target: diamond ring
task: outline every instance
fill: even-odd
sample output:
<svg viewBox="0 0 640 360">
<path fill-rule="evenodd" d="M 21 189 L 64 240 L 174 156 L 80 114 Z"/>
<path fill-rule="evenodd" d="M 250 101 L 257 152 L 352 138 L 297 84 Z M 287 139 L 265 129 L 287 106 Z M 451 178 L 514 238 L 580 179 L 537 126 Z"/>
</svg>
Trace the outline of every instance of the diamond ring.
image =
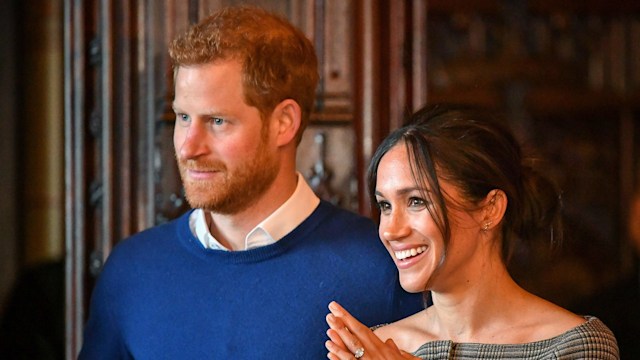
<svg viewBox="0 0 640 360">
<path fill-rule="evenodd" d="M 354 356 L 356 359 L 360 359 L 364 355 L 365 351 L 363 347 L 361 347 L 355 350 Z"/>
</svg>

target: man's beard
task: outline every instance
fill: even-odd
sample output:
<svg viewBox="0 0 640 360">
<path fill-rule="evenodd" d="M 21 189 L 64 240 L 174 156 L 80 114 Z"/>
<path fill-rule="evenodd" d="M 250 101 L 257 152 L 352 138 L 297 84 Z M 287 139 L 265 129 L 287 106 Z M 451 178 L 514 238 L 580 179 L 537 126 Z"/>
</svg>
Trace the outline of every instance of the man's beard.
<svg viewBox="0 0 640 360">
<path fill-rule="evenodd" d="M 183 160 L 178 159 L 178 164 L 187 200 L 192 208 L 199 208 L 216 213 L 229 215 L 238 213 L 248 208 L 255 203 L 274 181 L 279 171 L 279 165 L 275 157 L 268 152 L 263 139 L 254 156 L 243 164 L 236 164 L 236 170 L 229 171 L 223 162 L 217 161 Z M 186 174 L 187 169 L 191 169 L 207 171 L 217 171 L 216 180 L 188 180 Z"/>
</svg>

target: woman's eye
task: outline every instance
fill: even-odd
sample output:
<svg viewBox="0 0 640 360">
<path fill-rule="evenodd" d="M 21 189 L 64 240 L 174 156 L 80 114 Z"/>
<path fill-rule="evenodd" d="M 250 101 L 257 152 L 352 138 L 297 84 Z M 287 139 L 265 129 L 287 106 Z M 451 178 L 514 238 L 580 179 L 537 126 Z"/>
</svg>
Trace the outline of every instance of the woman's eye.
<svg viewBox="0 0 640 360">
<path fill-rule="evenodd" d="M 414 207 L 422 208 L 426 206 L 426 202 L 423 199 L 419 198 L 413 197 L 409 199 L 409 206 L 416 208 Z"/>
<path fill-rule="evenodd" d="M 383 213 L 390 211 L 391 207 L 391 206 L 388 202 L 384 201 L 378 201 L 377 204 L 378 209 Z"/>
</svg>

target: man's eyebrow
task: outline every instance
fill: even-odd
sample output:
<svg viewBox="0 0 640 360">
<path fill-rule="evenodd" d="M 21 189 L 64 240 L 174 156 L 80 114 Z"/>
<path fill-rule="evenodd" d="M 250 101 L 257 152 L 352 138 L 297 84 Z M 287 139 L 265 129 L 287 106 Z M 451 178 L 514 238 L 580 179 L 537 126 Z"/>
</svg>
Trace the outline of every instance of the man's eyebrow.
<svg viewBox="0 0 640 360">
<path fill-rule="evenodd" d="M 224 116 L 224 111 L 223 111 L 206 110 L 206 111 L 202 113 L 196 114 L 197 116 L 206 117 L 216 117 L 220 116 L 220 117 Z M 181 113 L 185 112 L 184 110 L 172 103 L 171 106 L 172 110 L 176 113 Z"/>
</svg>

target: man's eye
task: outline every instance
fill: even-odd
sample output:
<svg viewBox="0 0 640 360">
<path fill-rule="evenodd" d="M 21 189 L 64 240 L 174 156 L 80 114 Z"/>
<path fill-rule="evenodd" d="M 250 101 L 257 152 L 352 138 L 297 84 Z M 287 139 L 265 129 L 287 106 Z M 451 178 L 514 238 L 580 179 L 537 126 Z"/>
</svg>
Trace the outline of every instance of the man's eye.
<svg viewBox="0 0 640 360">
<path fill-rule="evenodd" d="M 220 125 L 224 124 L 224 119 L 215 117 L 213 118 L 211 118 L 211 120 L 212 124 L 216 125 Z"/>
<path fill-rule="evenodd" d="M 190 120 L 189 116 L 185 114 L 177 113 L 176 116 L 177 121 L 185 126 Z"/>
</svg>

